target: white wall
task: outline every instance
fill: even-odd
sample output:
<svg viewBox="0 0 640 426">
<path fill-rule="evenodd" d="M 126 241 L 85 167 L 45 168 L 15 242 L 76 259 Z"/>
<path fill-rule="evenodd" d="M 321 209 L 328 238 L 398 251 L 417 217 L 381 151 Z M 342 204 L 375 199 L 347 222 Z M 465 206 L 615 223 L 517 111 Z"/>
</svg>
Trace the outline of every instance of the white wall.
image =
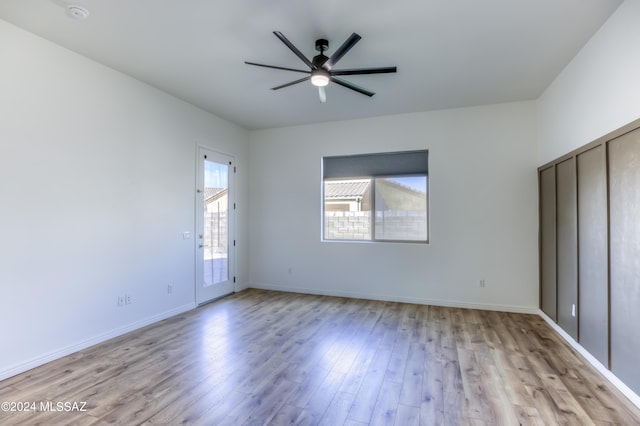
<svg viewBox="0 0 640 426">
<path fill-rule="evenodd" d="M 556 79 L 539 99 L 539 143 L 538 164 L 542 165 L 552 160 L 640 118 L 640 56 L 637 51 L 640 44 L 640 0 L 626 0 Z"/>
<path fill-rule="evenodd" d="M 194 239 L 182 240 L 183 231 L 194 233 L 196 148 L 198 143 L 235 156 L 242 171 L 247 161 L 248 132 L 126 76 L 0 21 L 0 265 L 0 337 L 0 379 L 78 348 L 194 306 Z M 247 212 L 240 211 L 239 226 L 238 278 L 240 288 L 248 281 Z M 241 171 L 238 177 L 239 205 L 247 206 L 247 179 Z M 133 304 L 117 308 L 117 294 L 131 294 Z M 167 284 L 173 284 L 173 294 L 167 294 Z"/>
<path fill-rule="evenodd" d="M 527 102 L 401 115 L 250 132 L 250 285 L 255 287 L 447 305 L 489 307 L 497 309 L 535 311 L 538 305 L 537 244 L 537 201 L 535 104 Z M 321 158 L 324 156 L 426 148 L 430 154 L 430 241 L 429 245 L 385 243 L 349 243 L 321 242 Z M 486 288 L 479 289 L 479 279 L 486 279 Z"/>
</svg>

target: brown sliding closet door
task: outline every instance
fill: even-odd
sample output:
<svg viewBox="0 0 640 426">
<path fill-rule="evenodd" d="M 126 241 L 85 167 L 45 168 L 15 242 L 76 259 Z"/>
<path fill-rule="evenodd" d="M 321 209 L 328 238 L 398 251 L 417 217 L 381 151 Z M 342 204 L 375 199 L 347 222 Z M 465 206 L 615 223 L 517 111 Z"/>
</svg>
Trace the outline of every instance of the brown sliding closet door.
<svg viewBox="0 0 640 426">
<path fill-rule="evenodd" d="M 539 168 L 540 266 L 540 308 L 586 350 L 609 369 L 633 391 L 640 395 L 640 119 L 559 158 Z"/>
<path fill-rule="evenodd" d="M 635 392 L 640 394 L 640 212 L 640 130 L 636 130 L 608 142 L 609 170 L 610 216 L 610 269 L 611 291 L 611 370 Z"/>
<path fill-rule="evenodd" d="M 555 179 L 555 167 L 553 166 L 540 171 L 540 242 L 540 261 L 541 293 L 540 297 L 541 303 L 541 308 L 552 320 L 557 321 L 556 306 L 557 301 L 556 292 L 556 202 Z"/>
<path fill-rule="evenodd" d="M 608 365 L 608 251 L 606 167 L 605 147 L 600 145 L 577 155 L 578 199 L 579 302 L 578 306 L 584 308 L 580 310 L 579 321 L 580 343 L 604 365 Z"/>
<path fill-rule="evenodd" d="M 578 341 L 577 304 L 578 291 L 577 280 L 577 202 L 575 158 L 572 157 L 556 165 L 556 177 L 557 227 L 556 231 L 557 237 L 557 313 L 558 323 L 568 334 Z"/>
</svg>

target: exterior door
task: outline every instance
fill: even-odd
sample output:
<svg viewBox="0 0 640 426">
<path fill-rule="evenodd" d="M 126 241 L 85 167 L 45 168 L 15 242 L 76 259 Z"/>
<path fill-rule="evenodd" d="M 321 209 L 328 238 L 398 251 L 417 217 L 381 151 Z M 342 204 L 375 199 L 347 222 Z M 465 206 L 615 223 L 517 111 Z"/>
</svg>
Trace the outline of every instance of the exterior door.
<svg viewBox="0 0 640 426">
<path fill-rule="evenodd" d="M 202 304 L 231 293 L 235 290 L 234 249 L 235 242 L 234 227 L 234 218 L 235 208 L 233 186 L 235 170 L 233 158 L 204 148 L 200 148 L 198 154 L 197 222 L 196 249 L 197 256 L 196 285 L 196 303 Z"/>
</svg>

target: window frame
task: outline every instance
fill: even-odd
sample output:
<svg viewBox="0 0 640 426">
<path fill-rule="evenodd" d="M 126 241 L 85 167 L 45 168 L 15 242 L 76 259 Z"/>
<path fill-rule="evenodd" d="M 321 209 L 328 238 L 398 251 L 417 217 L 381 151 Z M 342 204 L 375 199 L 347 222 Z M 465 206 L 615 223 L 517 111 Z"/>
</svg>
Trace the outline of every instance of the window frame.
<svg viewBox="0 0 640 426">
<path fill-rule="evenodd" d="M 429 187 L 428 156 L 428 150 L 407 151 L 402 151 L 386 153 L 358 154 L 350 156 L 340 156 L 339 158 L 376 156 L 395 155 L 425 154 L 425 171 L 418 173 L 394 173 L 374 174 L 331 177 L 327 177 L 325 173 L 325 160 L 339 157 L 322 157 L 322 163 L 321 186 L 321 241 L 326 242 L 367 243 L 395 243 L 428 244 L 430 240 Z M 379 212 L 376 206 L 376 180 L 383 179 L 405 178 L 406 177 L 425 177 L 425 226 L 426 238 L 422 240 L 379 238 L 376 236 L 377 214 Z M 340 180 L 369 180 L 370 204 L 370 218 L 369 222 L 370 234 L 370 239 L 344 238 L 327 238 L 326 231 L 327 216 L 325 192 L 327 181 L 338 181 Z"/>
</svg>

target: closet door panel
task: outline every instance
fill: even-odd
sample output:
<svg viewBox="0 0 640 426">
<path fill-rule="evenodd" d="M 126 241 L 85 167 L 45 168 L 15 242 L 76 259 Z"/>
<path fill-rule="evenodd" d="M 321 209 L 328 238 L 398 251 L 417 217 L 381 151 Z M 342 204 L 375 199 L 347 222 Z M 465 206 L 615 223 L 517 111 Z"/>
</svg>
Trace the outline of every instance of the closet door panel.
<svg viewBox="0 0 640 426">
<path fill-rule="evenodd" d="M 555 179 L 555 169 L 553 166 L 541 171 L 539 176 L 540 192 L 540 291 L 540 302 L 542 311 L 555 321 L 557 321 L 556 306 L 557 301 L 556 286 L 556 202 Z"/>
<path fill-rule="evenodd" d="M 579 282 L 579 304 L 580 308 L 579 319 L 580 343 L 604 365 L 608 365 L 608 246 L 606 166 L 605 147 L 601 145 L 577 155 L 578 199 L 578 260 Z"/>
<path fill-rule="evenodd" d="M 640 130 L 635 130 L 609 142 L 608 147 L 609 172 L 610 216 L 610 285 L 611 307 L 610 311 L 611 329 L 611 369 L 628 387 L 640 394 L 640 369 L 638 364 L 640 351 Z"/>
<path fill-rule="evenodd" d="M 558 323 L 569 335 L 578 340 L 577 305 L 578 288 L 577 283 L 577 201 L 576 178 L 575 159 L 573 157 L 556 165 L 557 238 L 557 313 Z"/>
</svg>

